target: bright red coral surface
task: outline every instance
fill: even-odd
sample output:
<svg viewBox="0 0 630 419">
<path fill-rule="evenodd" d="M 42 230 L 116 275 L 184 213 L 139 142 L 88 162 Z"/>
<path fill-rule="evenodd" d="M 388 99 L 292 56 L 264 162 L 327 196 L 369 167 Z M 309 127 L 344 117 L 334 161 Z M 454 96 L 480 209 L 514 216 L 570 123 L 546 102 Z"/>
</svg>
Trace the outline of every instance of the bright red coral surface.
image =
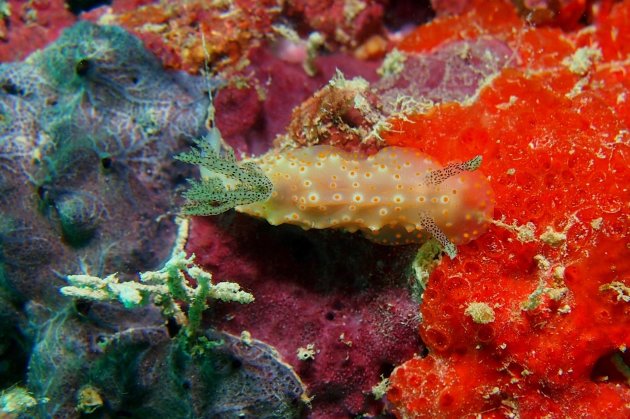
<svg viewBox="0 0 630 419">
<path fill-rule="evenodd" d="M 426 358 L 414 358 L 397 368 L 392 375 L 388 399 L 398 417 L 460 417 L 476 415 L 483 417 L 628 417 L 630 413 L 630 391 L 627 365 L 630 360 L 630 253 L 628 243 L 629 219 L 630 91 L 629 65 L 630 2 L 616 3 L 608 15 L 597 18 L 594 25 L 575 33 L 564 33 L 559 29 L 525 27 L 509 4 L 494 0 L 459 17 L 441 18 L 418 29 L 400 44 L 405 51 L 427 51 L 452 40 L 491 37 L 507 42 L 516 53 L 513 64 L 488 81 L 471 103 L 443 103 L 406 121 L 396 121 L 386 139 L 389 144 L 413 146 L 445 162 L 483 154 L 482 172 L 488 176 L 496 194 L 495 221 L 488 234 L 461 248 L 456 260 L 443 260 L 430 277 L 421 308 L 423 319 L 419 332 L 430 351 Z"/>
</svg>

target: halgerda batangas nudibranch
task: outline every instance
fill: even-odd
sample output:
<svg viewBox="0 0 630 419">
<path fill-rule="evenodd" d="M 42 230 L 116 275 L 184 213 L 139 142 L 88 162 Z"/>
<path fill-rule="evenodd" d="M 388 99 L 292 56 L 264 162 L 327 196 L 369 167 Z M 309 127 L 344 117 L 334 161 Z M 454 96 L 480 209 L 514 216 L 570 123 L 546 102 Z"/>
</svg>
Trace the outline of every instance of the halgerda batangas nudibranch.
<svg viewBox="0 0 630 419">
<path fill-rule="evenodd" d="M 481 155 L 463 163 L 454 163 L 442 167 L 427 155 L 415 149 L 398 147 L 387 147 L 366 158 L 329 146 L 320 145 L 279 152 L 270 152 L 252 160 L 273 183 L 273 190 L 269 199 L 235 207 L 237 211 L 264 218 L 272 225 L 286 223 L 298 225 L 305 229 L 316 228 L 338 228 L 349 232 L 360 231 L 369 239 L 382 244 L 422 243 L 432 236 L 439 241 L 448 255 L 453 258 L 456 254 L 456 244 L 464 244 L 482 234 L 492 216 L 494 205 L 493 193 L 486 178 L 476 170 L 481 163 Z"/>
<path fill-rule="evenodd" d="M 428 156 L 415 149 L 398 147 L 387 147 L 366 158 L 329 146 L 321 145 L 285 151 L 271 151 L 264 155 L 237 162 L 230 150 L 222 155 L 208 142 L 198 141 L 199 148 L 179 156 L 179 159 L 202 166 L 202 182 L 192 182 L 192 188 L 183 194 L 188 199 L 183 212 L 194 215 L 215 215 L 233 207 L 238 211 L 266 219 L 272 225 L 287 223 L 306 228 L 336 228 L 351 232 L 360 231 L 369 239 L 382 244 L 422 243 L 432 236 L 439 241 L 447 254 L 452 258 L 457 254 L 455 245 L 467 243 L 482 234 L 492 216 L 494 205 L 493 194 L 488 181 L 483 175 L 475 171 L 481 163 L 481 155 L 463 163 L 452 163 L 442 167 Z"/>
</svg>

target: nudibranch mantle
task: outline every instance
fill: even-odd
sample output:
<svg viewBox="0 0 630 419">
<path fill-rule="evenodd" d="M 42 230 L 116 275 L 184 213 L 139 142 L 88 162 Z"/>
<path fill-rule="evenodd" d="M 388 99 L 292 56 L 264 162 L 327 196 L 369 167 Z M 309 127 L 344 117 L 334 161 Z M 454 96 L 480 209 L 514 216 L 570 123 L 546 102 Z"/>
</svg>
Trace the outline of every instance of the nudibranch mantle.
<svg viewBox="0 0 630 419">
<path fill-rule="evenodd" d="M 455 244 L 464 244 L 482 234 L 493 214 L 494 198 L 488 180 L 475 170 L 481 162 L 480 156 L 463 163 L 455 163 L 442 167 L 429 156 L 415 149 L 398 147 L 387 147 L 366 158 L 329 146 L 319 145 L 280 152 L 274 151 L 248 161 L 254 162 L 273 183 L 273 191 L 267 200 L 235 207 L 237 211 L 266 219 L 272 225 L 287 223 L 300 226 L 305 229 L 336 228 L 351 232 L 360 231 L 369 239 L 384 244 L 423 243 L 431 235 L 440 242 L 449 256 L 454 257 L 456 253 Z"/>
</svg>

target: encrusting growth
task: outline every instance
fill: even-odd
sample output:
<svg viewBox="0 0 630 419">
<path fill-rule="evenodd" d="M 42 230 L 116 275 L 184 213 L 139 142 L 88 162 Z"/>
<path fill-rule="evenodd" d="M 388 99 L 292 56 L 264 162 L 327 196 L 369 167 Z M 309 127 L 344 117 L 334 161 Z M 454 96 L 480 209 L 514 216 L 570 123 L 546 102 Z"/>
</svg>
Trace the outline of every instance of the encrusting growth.
<svg viewBox="0 0 630 419">
<path fill-rule="evenodd" d="M 117 274 L 112 274 L 104 278 L 84 274 L 78 275 L 68 275 L 67 279 L 70 285 L 62 287 L 60 291 L 64 295 L 75 298 L 98 301 L 119 301 L 127 308 L 137 308 L 148 304 L 151 298 L 156 305 L 160 306 L 165 317 L 174 317 L 177 322 L 187 327 L 188 331 L 192 333 L 196 332 L 201 322 L 201 314 L 207 307 L 207 299 L 211 298 L 222 301 L 230 301 L 246 304 L 254 301 L 254 296 L 242 290 L 238 284 L 233 282 L 225 282 L 213 283 L 211 274 L 201 269 L 193 263 L 194 255 L 187 258 L 184 252 L 180 252 L 172 257 L 161 270 L 140 273 L 141 282 L 131 281 L 120 282 Z M 180 305 L 182 301 L 188 305 L 188 315 L 184 314 Z M 196 281 L 196 286 L 192 286 L 184 273 Z"/>
</svg>

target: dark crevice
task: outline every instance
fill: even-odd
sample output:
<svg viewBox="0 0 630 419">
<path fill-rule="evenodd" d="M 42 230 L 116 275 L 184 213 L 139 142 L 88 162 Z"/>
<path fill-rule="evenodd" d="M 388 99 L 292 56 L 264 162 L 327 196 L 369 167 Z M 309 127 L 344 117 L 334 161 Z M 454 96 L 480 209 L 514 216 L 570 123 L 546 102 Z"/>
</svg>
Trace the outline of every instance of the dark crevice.
<svg viewBox="0 0 630 419">
<path fill-rule="evenodd" d="M 65 3 L 72 14 L 76 15 L 104 5 L 110 5 L 112 0 L 69 0 Z"/>
</svg>

